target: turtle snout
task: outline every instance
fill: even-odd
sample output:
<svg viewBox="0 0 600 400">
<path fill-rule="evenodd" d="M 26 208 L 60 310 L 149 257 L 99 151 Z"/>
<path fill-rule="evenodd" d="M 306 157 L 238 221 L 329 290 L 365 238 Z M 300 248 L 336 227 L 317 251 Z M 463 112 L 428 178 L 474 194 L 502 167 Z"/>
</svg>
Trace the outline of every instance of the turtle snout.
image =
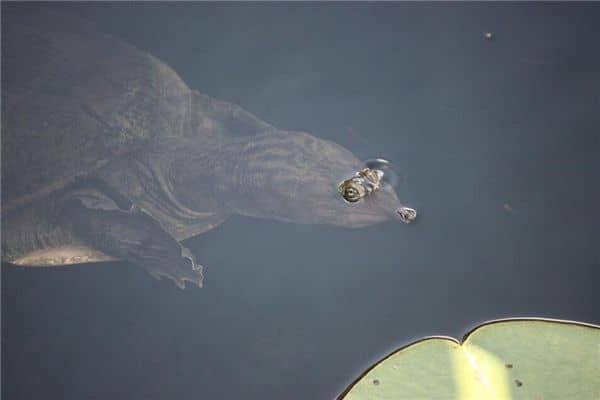
<svg viewBox="0 0 600 400">
<path fill-rule="evenodd" d="M 397 214 L 401 221 L 408 224 L 415 220 L 417 213 L 415 209 L 403 206 L 396 210 L 396 214 Z"/>
</svg>

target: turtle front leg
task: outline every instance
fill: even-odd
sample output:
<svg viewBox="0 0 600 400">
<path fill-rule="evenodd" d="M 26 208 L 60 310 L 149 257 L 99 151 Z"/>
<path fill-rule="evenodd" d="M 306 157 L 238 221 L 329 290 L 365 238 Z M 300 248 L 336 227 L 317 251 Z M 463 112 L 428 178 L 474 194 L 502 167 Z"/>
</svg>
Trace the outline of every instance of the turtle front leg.
<svg viewBox="0 0 600 400">
<path fill-rule="evenodd" d="M 202 266 L 196 263 L 189 249 L 183 247 L 150 216 L 135 206 L 129 211 L 96 209 L 86 207 L 80 199 L 72 198 L 65 202 L 63 209 L 63 216 L 67 218 L 75 234 L 88 245 L 111 256 L 125 260 L 145 268 L 154 278 L 168 277 L 179 287 L 183 289 L 186 281 L 192 282 L 202 288 L 203 283 Z"/>
</svg>

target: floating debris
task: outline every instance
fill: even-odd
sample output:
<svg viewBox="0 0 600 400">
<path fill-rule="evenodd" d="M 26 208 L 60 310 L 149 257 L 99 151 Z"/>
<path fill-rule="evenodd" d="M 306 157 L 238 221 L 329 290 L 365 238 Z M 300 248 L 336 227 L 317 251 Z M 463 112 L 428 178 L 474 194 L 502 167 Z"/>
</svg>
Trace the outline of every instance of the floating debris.
<svg viewBox="0 0 600 400">
<path fill-rule="evenodd" d="M 515 379 L 514 381 L 517 387 L 521 387 L 523 384 L 523 382 L 518 379 Z"/>
<path fill-rule="evenodd" d="M 374 379 L 373 382 L 374 385 L 379 385 L 380 383 L 381 382 L 377 379 Z"/>
<path fill-rule="evenodd" d="M 486 40 L 492 40 L 494 37 L 493 33 L 491 32 L 485 32 L 484 36 Z"/>
<path fill-rule="evenodd" d="M 509 213 L 512 213 L 513 211 L 513 209 L 511 205 L 507 203 L 504 203 L 503 206 L 504 210 Z"/>
</svg>

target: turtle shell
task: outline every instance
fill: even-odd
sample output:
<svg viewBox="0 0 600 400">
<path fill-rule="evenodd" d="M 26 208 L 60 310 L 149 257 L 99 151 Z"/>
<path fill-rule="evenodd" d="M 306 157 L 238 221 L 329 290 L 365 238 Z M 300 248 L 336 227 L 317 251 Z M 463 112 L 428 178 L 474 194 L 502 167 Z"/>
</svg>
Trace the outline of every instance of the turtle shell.
<svg viewBox="0 0 600 400">
<path fill-rule="evenodd" d="M 79 175 L 91 172 L 113 159 L 138 150 L 157 138 L 168 136 L 196 136 L 211 143 L 219 142 L 230 133 L 252 134 L 270 129 L 268 125 L 235 105 L 219 101 L 191 90 L 172 69 L 156 58 L 112 36 L 100 33 L 88 21 L 54 12 L 33 13 L 19 8 L 3 7 L 2 24 L 2 213 L 33 201 L 65 186 Z"/>
</svg>

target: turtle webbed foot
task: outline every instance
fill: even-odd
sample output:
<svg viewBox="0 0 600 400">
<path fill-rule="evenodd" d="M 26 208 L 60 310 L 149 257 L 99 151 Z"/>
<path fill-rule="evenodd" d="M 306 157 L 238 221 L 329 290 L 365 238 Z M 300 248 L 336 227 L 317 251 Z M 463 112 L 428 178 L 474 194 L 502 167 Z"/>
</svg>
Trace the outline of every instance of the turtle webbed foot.
<svg viewBox="0 0 600 400">
<path fill-rule="evenodd" d="M 155 278 L 168 277 L 179 287 L 183 289 L 186 281 L 192 282 L 201 288 L 203 284 L 202 266 L 196 262 L 194 257 L 190 250 L 185 248 L 167 232 L 163 230 L 159 223 L 142 209 L 134 204 L 130 210 L 109 210 L 89 208 L 83 204 L 80 199 L 74 198 L 65 202 L 64 209 L 65 216 L 78 223 L 73 227 L 78 237 L 90 246 L 116 258 L 128 261 L 144 268 Z"/>
<path fill-rule="evenodd" d="M 159 264 L 150 265 L 146 265 L 146 268 L 152 276 L 159 280 L 165 277 L 171 280 L 181 289 L 185 289 L 185 282 L 191 282 L 199 287 L 203 287 L 203 267 L 195 261 L 194 257 L 190 253 L 189 257 L 184 255 L 177 261 L 164 262 Z"/>
</svg>

